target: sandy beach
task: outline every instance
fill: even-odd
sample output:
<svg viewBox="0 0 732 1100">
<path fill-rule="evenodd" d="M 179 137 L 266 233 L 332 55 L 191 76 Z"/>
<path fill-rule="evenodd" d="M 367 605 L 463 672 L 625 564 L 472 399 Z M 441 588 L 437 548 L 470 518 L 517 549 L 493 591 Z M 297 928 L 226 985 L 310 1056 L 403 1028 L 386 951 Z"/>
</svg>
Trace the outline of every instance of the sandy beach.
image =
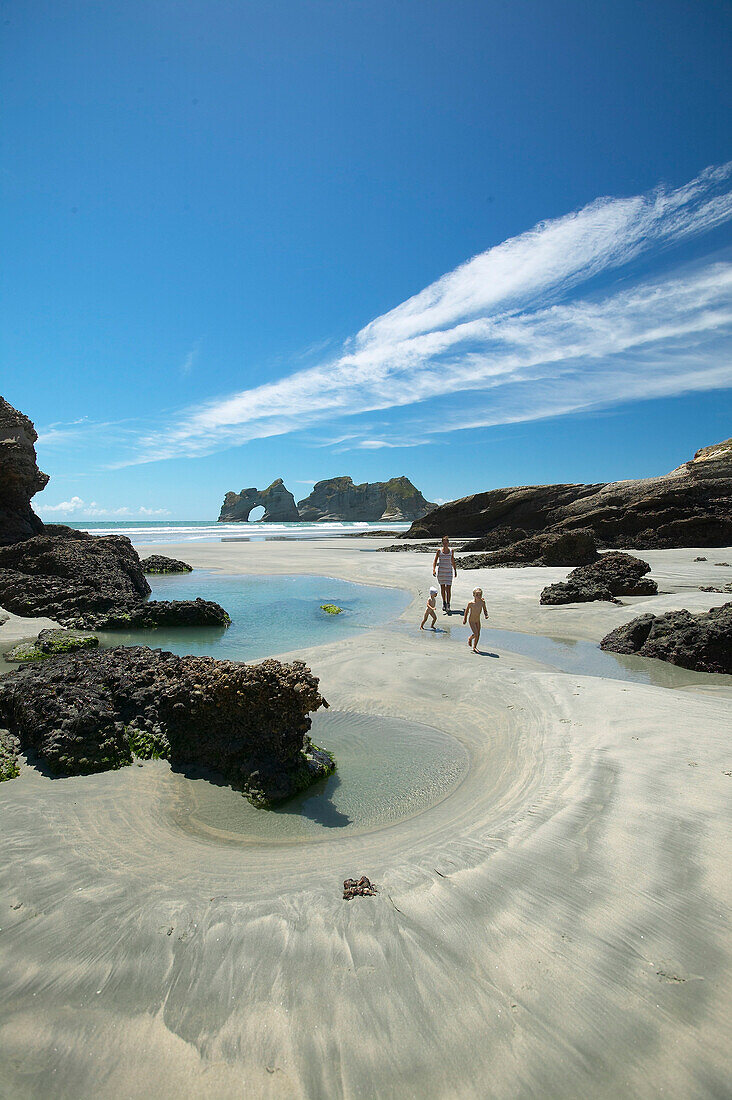
<svg viewBox="0 0 732 1100">
<path fill-rule="evenodd" d="M 419 632 L 420 610 L 431 581 L 431 553 L 376 553 L 379 539 L 334 539 L 314 542 L 233 542 L 145 547 L 221 573 L 310 573 L 409 590 L 414 599 L 399 621 L 337 643 L 296 651 L 314 669 L 333 711 L 419 722 L 455 739 L 468 755 L 467 771 L 436 804 L 385 827 L 291 843 L 242 843 L 182 827 L 172 808 L 177 779 L 161 760 L 96 776 L 53 780 L 28 766 L 0 791 L 0 1094 L 6 1098 L 283 1097 L 718 1098 L 728 1094 L 732 1044 L 730 831 L 732 680 L 663 669 L 663 686 L 562 670 L 494 642 L 492 629 L 596 643 L 607 631 L 645 611 L 706 610 L 730 599 L 698 588 L 730 580 L 732 549 L 644 551 L 660 594 L 609 604 L 542 608 L 537 601 L 542 586 L 565 577 L 567 569 L 496 569 L 460 573 L 453 592 L 457 609 L 475 585 L 482 585 L 490 617 L 474 657 L 454 613 L 448 633 Z M 376 897 L 342 901 L 342 881 L 365 874 L 379 885 Z"/>
</svg>

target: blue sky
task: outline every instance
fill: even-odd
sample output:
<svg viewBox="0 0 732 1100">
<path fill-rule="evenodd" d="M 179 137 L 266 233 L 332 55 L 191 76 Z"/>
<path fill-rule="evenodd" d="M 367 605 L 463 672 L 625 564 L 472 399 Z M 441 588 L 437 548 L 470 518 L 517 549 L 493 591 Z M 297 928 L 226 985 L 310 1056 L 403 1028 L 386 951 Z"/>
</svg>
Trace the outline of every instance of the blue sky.
<svg viewBox="0 0 732 1100">
<path fill-rule="evenodd" d="M 119 516 L 215 517 L 224 491 L 283 478 L 299 500 L 317 479 L 347 472 L 360 481 L 407 473 L 431 499 L 441 500 L 500 485 L 554 481 L 598 481 L 663 472 L 732 432 L 732 46 L 732 8 L 727 2 L 469 2 L 320 0 L 33 2 L 2 2 L 2 339 L 0 393 L 32 417 L 40 431 L 39 461 L 53 478 L 35 505 L 49 519 Z"/>
</svg>

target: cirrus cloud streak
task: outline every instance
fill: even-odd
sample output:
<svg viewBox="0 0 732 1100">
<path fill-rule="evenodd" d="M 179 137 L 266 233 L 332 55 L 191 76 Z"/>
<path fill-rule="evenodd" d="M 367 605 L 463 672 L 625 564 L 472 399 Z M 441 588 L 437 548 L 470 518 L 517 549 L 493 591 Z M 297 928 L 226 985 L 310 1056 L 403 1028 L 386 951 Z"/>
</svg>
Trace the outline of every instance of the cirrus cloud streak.
<svg viewBox="0 0 732 1100">
<path fill-rule="evenodd" d="M 706 171 L 683 187 L 627 198 L 602 198 L 567 216 L 541 224 L 478 255 L 362 329 L 339 352 L 318 365 L 178 413 L 163 429 L 141 434 L 134 449 L 117 466 L 209 453 L 259 438 L 299 432 L 314 425 L 412 405 L 410 435 L 533 419 L 641 398 L 732 386 L 729 350 L 732 331 L 732 265 L 723 261 L 700 263 L 671 275 L 640 280 L 630 287 L 619 279 L 630 262 L 666 249 L 732 221 L 732 163 Z M 346 432 L 362 450 L 399 445 L 402 422 L 375 438 L 367 429 Z M 444 405 L 437 416 L 430 406 L 439 400 Z"/>
</svg>

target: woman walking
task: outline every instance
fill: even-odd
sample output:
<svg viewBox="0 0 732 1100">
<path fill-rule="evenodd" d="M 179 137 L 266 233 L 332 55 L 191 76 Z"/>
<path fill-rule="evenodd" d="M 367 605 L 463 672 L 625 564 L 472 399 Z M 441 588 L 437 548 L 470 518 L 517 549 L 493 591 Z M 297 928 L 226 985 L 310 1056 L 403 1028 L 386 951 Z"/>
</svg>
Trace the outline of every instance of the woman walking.
<svg viewBox="0 0 732 1100">
<path fill-rule="evenodd" d="M 450 613 L 451 588 L 453 579 L 457 574 L 454 552 L 449 545 L 449 538 L 446 534 L 442 539 L 442 548 L 437 551 L 433 563 L 433 576 L 436 576 L 441 588 L 444 613 Z"/>
</svg>

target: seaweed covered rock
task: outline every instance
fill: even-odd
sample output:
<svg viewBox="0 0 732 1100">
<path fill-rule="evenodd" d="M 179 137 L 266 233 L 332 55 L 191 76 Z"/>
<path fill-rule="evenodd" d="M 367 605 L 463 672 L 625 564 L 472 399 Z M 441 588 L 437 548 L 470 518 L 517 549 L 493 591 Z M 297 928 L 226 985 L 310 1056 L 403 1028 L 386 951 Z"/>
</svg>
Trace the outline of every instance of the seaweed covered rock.
<svg viewBox="0 0 732 1100">
<path fill-rule="evenodd" d="M 637 654 L 662 660 L 685 668 L 707 672 L 732 674 L 732 603 L 727 603 L 706 613 L 694 615 L 687 610 L 674 611 L 660 616 L 644 615 L 612 631 L 601 640 L 600 649 L 623 654 Z"/>
<path fill-rule="evenodd" d="M 472 553 L 474 549 L 480 549 L 491 542 L 491 538 L 474 540 L 462 548 L 470 553 L 460 558 L 459 563 L 463 569 L 487 568 L 503 566 L 547 566 L 582 565 L 594 562 L 598 557 L 596 543 L 592 530 L 581 530 L 557 533 L 548 531 L 482 554 Z"/>
<path fill-rule="evenodd" d="M 82 649 L 98 648 L 99 639 L 94 634 L 82 634 L 75 631 L 58 629 L 45 629 L 40 632 L 34 642 L 21 643 L 5 654 L 5 661 L 22 663 L 28 661 L 41 660 Z"/>
<path fill-rule="evenodd" d="M 43 522 L 33 511 L 30 503 L 33 496 L 44 488 L 50 478 L 37 467 L 34 445 L 38 436 L 31 420 L 0 397 L 0 544 L 11 544 L 33 536 L 43 529 Z"/>
<path fill-rule="evenodd" d="M 188 564 L 180 560 L 171 558 L 163 555 L 151 555 L 146 558 L 141 560 L 141 566 L 143 573 L 153 575 L 188 573 L 192 572 L 192 567 Z"/>
<path fill-rule="evenodd" d="M 18 670 L 0 680 L 0 726 L 5 726 L 25 750 L 36 754 L 53 773 L 72 775 L 115 769 L 131 763 L 134 756 L 167 758 L 175 765 L 192 765 L 214 769 L 256 805 L 265 806 L 284 799 L 334 771 L 334 761 L 328 752 L 313 745 L 308 735 L 311 725 L 310 713 L 327 704 L 318 691 L 318 680 L 300 660 L 288 665 L 272 659 L 253 665 L 193 656 L 182 657 L 145 647 L 119 647 L 75 654 Z"/>
<path fill-rule="evenodd" d="M 545 587 L 540 596 L 540 604 L 551 605 L 580 602 L 603 601 L 617 602 L 616 597 L 621 596 L 652 595 L 657 593 L 657 583 L 645 575 L 650 572 L 650 564 L 624 552 L 610 552 L 603 554 L 595 563 L 578 567 L 571 572 L 565 581 Z"/>
</svg>

